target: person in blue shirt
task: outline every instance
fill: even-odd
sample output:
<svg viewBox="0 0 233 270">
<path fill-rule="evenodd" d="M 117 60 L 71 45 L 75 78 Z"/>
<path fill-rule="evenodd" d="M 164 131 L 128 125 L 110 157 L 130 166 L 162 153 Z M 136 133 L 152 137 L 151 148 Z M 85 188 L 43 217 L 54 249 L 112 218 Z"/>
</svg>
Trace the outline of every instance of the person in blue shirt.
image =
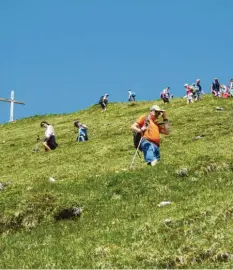
<svg viewBox="0 0 233 270">
<path fill-rule="evenodd" d="M 135 102 L 135 98 L 136 96 L 135 92 L 134 92 L 130 90 L 128 92 L 128 101 L 132 101 Z"/>
<path fill-rule="evenodd" d="M 100 97 L 99 104 L 101 105 L 102 111 L 102 112 L 106 111 L 107 107 L 109 94 L 105 94 L 105 95 Z"/>
<path fill-rule="evenodd" d="M 87 141 L 88 140 L 88 136 L 87 133 L 88 127 L 84 124 L 80 123 L 77 119 L 74 123 L 74 126 L 78 128 L 78 136 L 76 141 L 79 142 Z"/>
<path fill-rule="evenodd" d="M 202 88 L 200 84 L 200 79 L 198 79 L 196 80 L 195 89 L 196 87 L 197 100 L 201 100 L 200 99 L 201 94 L 205 94 L 204 93 L 202 90 Z"/>
</svg>

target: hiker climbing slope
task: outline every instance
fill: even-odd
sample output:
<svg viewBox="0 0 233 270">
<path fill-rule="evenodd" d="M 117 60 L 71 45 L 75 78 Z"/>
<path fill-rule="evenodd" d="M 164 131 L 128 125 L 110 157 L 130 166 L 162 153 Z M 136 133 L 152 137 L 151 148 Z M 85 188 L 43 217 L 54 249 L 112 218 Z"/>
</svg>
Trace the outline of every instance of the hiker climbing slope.
<svg viewBox="0 0 233 270">
<path fill-rule="evenodd" d="M 169 93 L 170 87 L 165 87 L 167 88 L 163 89 L 160 95 L 160 96 L 164 103 L 169 103 L 170 101 L 170 91 Z"/>
<path fill-rule="evenodd" d="M 100 97 L 99 103 L 101 106 L 102 110 L 103 111 L 101 112 L 106 111 L 107 107 L 109 94 L 105 94 L 105 95 Z"/>
<path fill-rule="evenodd" d="M 197 79 L 196 82 L 195 86 L 196 94 L 196 100 L 200 100 L 201 98 L 201 94 L 205 94 L 204 93 L 201 86 L 200 81 L 200 79 Z"/>
<path fill-rule="evenodd" d="M 168 135 L 169 133 L 169 129 L 168 131 L 169 126 L 168 121 L 165 110 L 162 110 L 159 106 L 155 105 L 153 106 L 152 106 L 150 110 L 149 115 L 143 115 L 131 126 L 131 130 L 134 132 L 141 133 L 142 138 L 140 142 L 141 144 L 141 148 L 144 155 L 144 158 L 148 165 L 154 166 L 160 159 L 160 133 Z M 161 114 L 164 123 L 161 125 L 158 124 L 156 120 L 158 119 Z"/>
<path fill-rule="evenodd" d="M 55 150 L 58 145 L 56 142 L 55 134 L 53 126 L 51 125 L 46 121 L 42 121 L 40 125 L 40 126 L 45 128 L 45 136 L 43 141 L 43 145 L 46 152 L 51 150 Z"/>
<path fill-rule="evenodd" d="M 78 136 L 76 141 L 81 142 L 86 141 L 88 140 L 88 136 L 87 133 L 88 127 L 84 124 L 83 124 L 77 120 L 74 123 L 74 125 L 77 129 L 78 127 Z"/>
<path fill-rule="evenodd" d="M 130 90 L 128 92 L 128 101 L 130 102 L 132 102 L 130 101 L 135 102 L 136 93 Z"/>
</svg>

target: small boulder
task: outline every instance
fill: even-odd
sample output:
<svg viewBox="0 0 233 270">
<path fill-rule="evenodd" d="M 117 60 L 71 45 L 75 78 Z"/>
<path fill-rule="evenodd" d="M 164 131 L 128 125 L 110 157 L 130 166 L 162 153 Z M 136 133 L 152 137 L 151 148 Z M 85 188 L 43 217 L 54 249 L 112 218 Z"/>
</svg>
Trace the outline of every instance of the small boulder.
<svg viewBox="0 0 233 270">
<path fill-rule="evenodd" d="M 62 210 L 58 213 L 55 216 L 55 218 L 58 222 L 58 220 L 69 219 L 73 218 L 74 217 L 80 217 L 83 211 L 81 207 L 70 207 L 72 208 L 67 208 Z"/>
</svg>

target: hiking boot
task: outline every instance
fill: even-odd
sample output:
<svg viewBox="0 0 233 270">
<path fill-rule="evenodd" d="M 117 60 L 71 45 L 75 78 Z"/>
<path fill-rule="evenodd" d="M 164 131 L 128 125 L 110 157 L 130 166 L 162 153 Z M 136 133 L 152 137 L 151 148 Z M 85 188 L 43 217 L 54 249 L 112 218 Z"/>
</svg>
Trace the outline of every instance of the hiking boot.
<svg viewBox="0 0 233 270">
<path fill-rule="evenodd" d="M 153 160 L 150 164 L 151 166 L 155 166 L 157 164 L 158 160 Z"/>
</svg>

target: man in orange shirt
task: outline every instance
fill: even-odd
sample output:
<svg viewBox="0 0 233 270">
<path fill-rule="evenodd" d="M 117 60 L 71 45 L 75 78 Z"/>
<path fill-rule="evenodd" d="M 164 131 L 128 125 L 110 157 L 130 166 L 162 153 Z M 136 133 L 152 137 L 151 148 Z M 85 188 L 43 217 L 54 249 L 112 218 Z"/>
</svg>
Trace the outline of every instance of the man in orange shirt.
<svg viewBox="0 0 233 270">
<path fill-rule="evenodd" d="M 166 114 L 165 110 L 163 110 L 157 105 L 155 105 L 151 107 L 150 112 L 148 116 L 146 115 L 141 116 L 131 127 L 131 130 L 135 132 L 140 133 L 142 134 L 141 147 L 142 150 L 144 155 L 144 158 L 148 165 L 154 166 L 160 159 L 160 133 L 162 133 L 168 135 L 169 133 L 168 126 L 169 128 L 168 119 L 166 118 Z M 161 114 L 164 122 L 164 124 L 163 125 L 159 125 L 156 121 Z"/>
</svg>

